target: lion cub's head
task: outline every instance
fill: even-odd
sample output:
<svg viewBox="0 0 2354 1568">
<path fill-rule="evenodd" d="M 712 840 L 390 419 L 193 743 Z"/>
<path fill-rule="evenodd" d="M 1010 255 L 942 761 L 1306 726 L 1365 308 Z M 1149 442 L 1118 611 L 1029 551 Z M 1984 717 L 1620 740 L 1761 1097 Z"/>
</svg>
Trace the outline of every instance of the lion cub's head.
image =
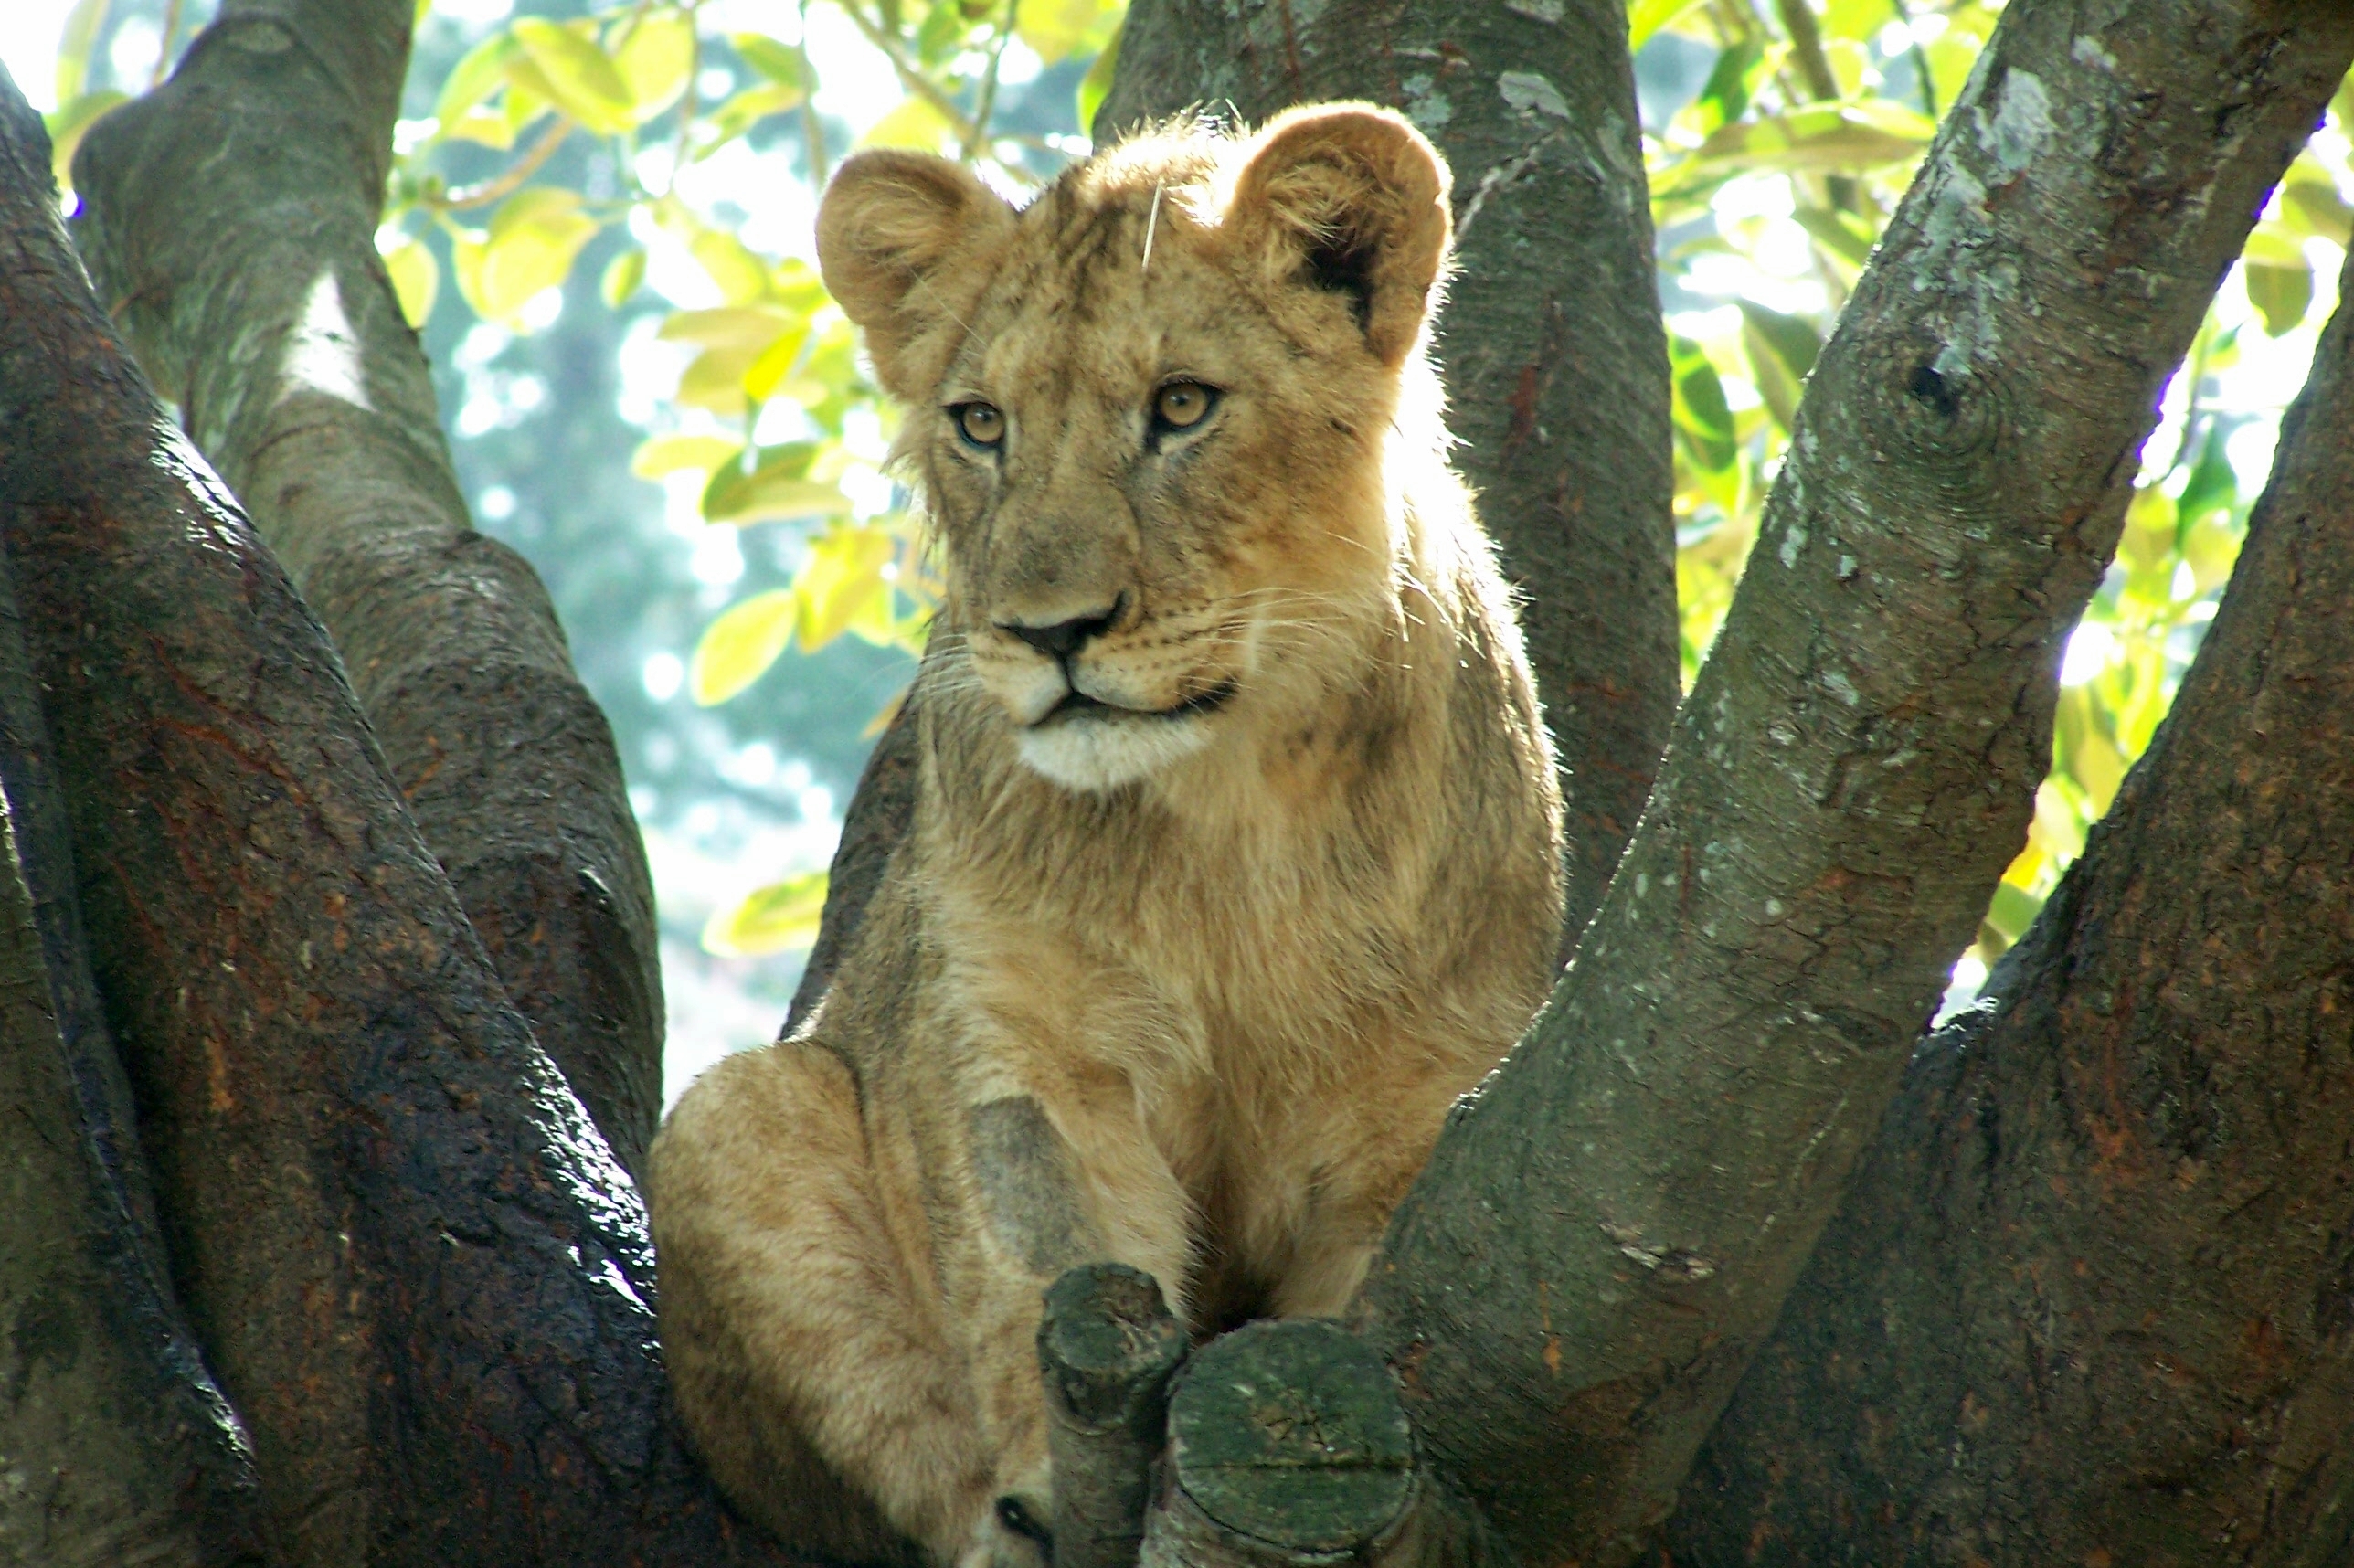
<svg viewBox="0 0 2354 1568">
<path fill-rule="evenodd" d="M 1423 347 L 1426 325 L 1449 241 L 1448 173 L 1438 154 L 1404 119 L 1366 105 L 1295 110 L 1243 142 L 1195 128 L 1133 139 L 1071 171 L 1019 211 L 951 161 L 903 152 L 868 152 L 843 164 L 817 220 L 824 281 L 866 336 L 881 384 L 909 407 L 899 451 L 923 489 L 943 552 L 959 658 L 1017 733 L 1021 756 L 1041 774 L 1076 789 L 1108 789 L 1154 773 L 1203 748 L 1293 722 L 1396 635 L 1402 464 L 1430 464 L 1440 427 Z M 1400 422 L 1402 395 L 1422 406 Z"/>
</svg>

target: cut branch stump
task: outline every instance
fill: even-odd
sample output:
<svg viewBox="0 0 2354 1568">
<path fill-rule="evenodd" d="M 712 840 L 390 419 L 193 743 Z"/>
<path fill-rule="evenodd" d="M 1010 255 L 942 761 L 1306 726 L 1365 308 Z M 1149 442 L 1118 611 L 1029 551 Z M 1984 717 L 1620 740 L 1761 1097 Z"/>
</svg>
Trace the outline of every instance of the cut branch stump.
<svg viewBox="0 0 2354 1568">
<path fill-rule="evenodd" d="M 1185 1360 L 1189 1341 L 1151 1276 L 1122 1265 L 1106 1262 L 1069 1270 L 1048 1290 L 1036 1341 L 1049 1415 L 1049 1446 L 1055 1479 L 1053 1527 L 1055 1568 L 1128 1568 L 1137 1561 L 1166 1422 L 1170 1382 Z"/>
</svg>

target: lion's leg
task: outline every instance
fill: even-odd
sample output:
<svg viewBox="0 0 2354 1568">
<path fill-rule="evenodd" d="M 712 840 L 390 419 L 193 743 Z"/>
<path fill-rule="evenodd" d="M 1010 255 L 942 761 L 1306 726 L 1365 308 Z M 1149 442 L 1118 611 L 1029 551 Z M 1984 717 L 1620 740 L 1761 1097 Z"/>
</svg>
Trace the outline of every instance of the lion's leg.
<svg viewBox="0 0 2354 1568">
<path fill-rule="evenodd" d="M 974 1383 L 982 1425 L 999 1458 L 997 1518 L 1045 1544 L 1038 1530 L 1051 1515 L 1045 1415 L 1034 1348 L 1044 1290 L 1066 1269 L 1093 1262 L 1114 1260 L 1153 1273 L 1181 1317 L 1190 1249 L 1187 1198 L 1140 1122 L 1126 1079 L 1113 1073 L 1092 1076 L 1064 1059 L 1061 1071 L 1022 1078 L 996 1075 L 967 1105 L 963 1138 L 977 1224 L 972 1245 L 949 1250 L 946 1283 L 958 1321 L 971 1336 Z"/>
<path fill-rule="evenodd" d="M 887 1225 L 850 1071 L 830 1050 L 791 1042 L 727 1059 L 704 1076 L 681 1100 L 651 1153 L 649 1191 L 661 1266 L 661 1330 L 681 1412 L 710 1468 L 730 1496 L 791 1541 L 824 1554 L 873 1559 L 891 1540 L 885 1522 L 949 1562 L 967 1553 L 977 1518 L 993 1502 L 993 1471 L 964 1364 L 944 1332 L 934 1293 L 918 1289 Z"/>
</svg>

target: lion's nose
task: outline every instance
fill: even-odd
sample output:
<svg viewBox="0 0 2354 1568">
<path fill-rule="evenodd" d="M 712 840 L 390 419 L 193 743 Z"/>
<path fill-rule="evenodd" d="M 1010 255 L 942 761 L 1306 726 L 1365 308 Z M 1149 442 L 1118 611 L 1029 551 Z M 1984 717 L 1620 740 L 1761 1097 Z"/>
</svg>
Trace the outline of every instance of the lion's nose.
<svg viewBox="0 0 2354 1568">
<path fill-rule="evenodd" d="M 1107 609 L 1045 625 L 1028 625 L 998 621 L 998 628 L 1055 659 L 1066 659 L 1079 650 L 1085 643 L 1105 631 L 1119 613 L 1121 603 L 1117 600 Z"/>
</svg>

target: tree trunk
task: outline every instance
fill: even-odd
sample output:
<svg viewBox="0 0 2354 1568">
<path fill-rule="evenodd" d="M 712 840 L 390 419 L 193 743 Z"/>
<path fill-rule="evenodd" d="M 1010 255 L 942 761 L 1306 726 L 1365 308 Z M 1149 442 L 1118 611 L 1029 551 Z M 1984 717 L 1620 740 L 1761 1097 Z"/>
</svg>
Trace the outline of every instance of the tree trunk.
<svg viewBox="0 0 2354 1568">
<path fill-rule="evenodd" d="M 2354 270 L 2293 411 L 2222 608 L 2166 723 L 2038 923 L 1999 967 L 1982 1002 L 1922 1044 L 1872 1156 L 1696 1471 L 1671 1535 L 1678 1563 L 2085 1563 L 2146 1565 L 2343 1563 L 2354 1553 L 2354 1197 L 2346 1119 L 2354 1094 Z"/>
<path fill-rule="evenodd" d="M 1626 1563 L 1641 1548 L 1808 1256 L 2023 829 L 2048 758 L 2058 652 L 2113 549 L 2158 396 L 2270 188 L 2311 129 L 2354 53 L 2354 12 L 2338 0 L 2147 0 L 2095 26 L 2069 0 L 2013 0 L 1814 370 L 1750 569 L 1677 730 L 1644 820 L 1569 974 L 1512 1059 L 1452 1120 L 1369 1277 L 1359 1320 L 1400 1371 L 1424 1447 L 1529 1562 Z"/>
<path fill-rule="evenodd" d="M 5 556 L 55 749 L 98 986 L 134 1091 L 178 1287 L 221 1383 L 246 1421 L 277 1550 L 288 1563 L 326 1564 L 786 1560 L 735 1522 L 674 1437 L 652 1338 L 652 1264 L 638 1193 L 514 1009 L 385 768 L 332 648 L 275 561 L 162 410 L 90 295 L 57 226 L 41 123 L 9 85 L 0 99 L 0 238 L 9 256 L 0 359 L 9 412 Z"/>
<path fill-rule="evenodd" d="M 100 291 L 154 382 L 177 400 L 186 429 L 235 492 L 333 638 L 398 787 L 516 1003 L 628 1169 L 633 1169 L 662 1109 L 662 994 L 651 883 L 608 723 L 575 674 L 550 599 L 526 561 L 471 527 L 440 430 L 428 366 L 398 308 L 374 244 L 415 7 L 408 0 L 230 0 L 164 87 L 101 121 L 77 153 L 78 240 Z"/>
</svg>

